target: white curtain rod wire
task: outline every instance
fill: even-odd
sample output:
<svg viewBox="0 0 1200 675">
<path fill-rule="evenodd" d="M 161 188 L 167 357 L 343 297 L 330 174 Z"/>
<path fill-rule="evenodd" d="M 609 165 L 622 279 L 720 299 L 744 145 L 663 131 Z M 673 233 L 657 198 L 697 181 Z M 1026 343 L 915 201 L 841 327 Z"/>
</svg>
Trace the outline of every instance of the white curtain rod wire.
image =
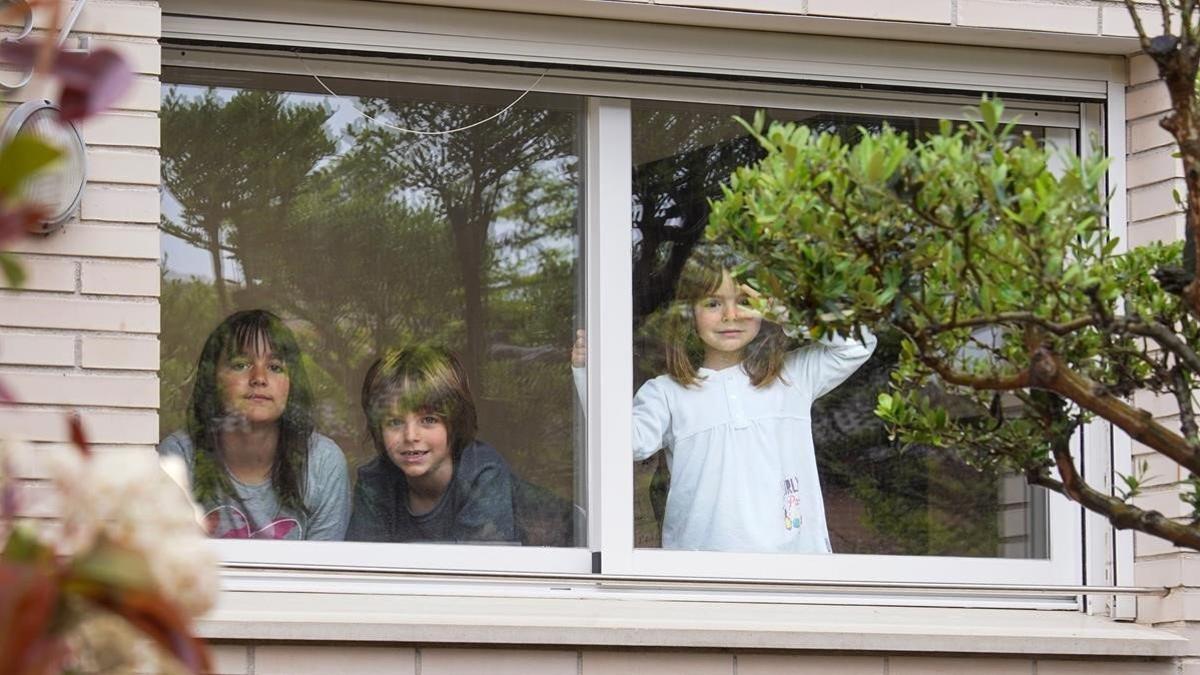
<svg viewBox="0 0 1200 675">
<path fill-rule="evenodd" d="M 385 128 L 404 133 L 425 136 L 432 136 L 447 135 L 466 130 L 486 123 L 502 116 L 516 105 L 537 87 L 548 72 L 549 68 L 544 69 L 533 83 L 515 99 L 501 110 L 490 116 L 467 125 L 453 129 L 438 131 L 428 131 L 409 129 L 390 124 L 363 111 L 348 99 L 332 91 L 318 75 L 310 69 L 308 65 L 299 52 L 294 52 L 306 71 L 330 96 L 340 99 L 348 105 L 359 115 L 372 123 Z"/>
</svg>

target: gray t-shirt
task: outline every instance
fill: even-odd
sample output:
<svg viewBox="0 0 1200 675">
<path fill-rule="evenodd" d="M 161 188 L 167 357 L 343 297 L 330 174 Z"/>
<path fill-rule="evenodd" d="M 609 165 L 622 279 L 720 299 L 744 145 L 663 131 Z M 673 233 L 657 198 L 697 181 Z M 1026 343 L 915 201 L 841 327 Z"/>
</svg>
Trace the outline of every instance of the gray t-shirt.
<svg viewBox="0 0 1200 675">
<path fill-rule="evenodd" d="M 201 504 L 206 511 L 211 536 L 217 538 L 241 538 L 307 540 L 343 540 L 349 519 L 349 485 L 346 459 L 339 447 L 327 437 L 314 432 L 310 437 L 304 502 L 309 512 L 308 516 L 280 504 L 270 480 L 252 486 L 228 476 L 238 496 L 223 495 L 216 502 Z M 182 430 L 169 435 L 158 446 L 159 455 L 177 455 L 184 459 L 189 471 L 189 479 L 193 480 L 195 450 L 189 436 Z"/>
</svg>

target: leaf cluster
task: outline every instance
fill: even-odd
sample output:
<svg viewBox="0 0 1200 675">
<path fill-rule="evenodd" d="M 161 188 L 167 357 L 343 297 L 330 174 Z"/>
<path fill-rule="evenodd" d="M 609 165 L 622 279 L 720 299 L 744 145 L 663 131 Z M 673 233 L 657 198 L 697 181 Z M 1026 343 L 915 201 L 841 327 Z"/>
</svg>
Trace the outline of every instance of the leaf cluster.
<svg viewBox="0 0 1200 675">
<path fill-rule="evenodd" d="M 761 308 L 798 338 L 894 329 L 902 334 L 900 363 L 892 375 L 892 391 L 880 395 L 876 412 L 900 441 L 958 450 L 977 466 L 1021 471 L 1037 482 L 1062 490 L 1049 471 L 1078 426 L 1097 414 L 1115 420 L 1136 417 L 1126 398 L 1139 389 L 1177 398 L 1190 420 L 1192 387 L 1199 362 L 1190 348 L 1200 337 L 1179 297 L 1162 290 L 1152 272 L 1180 261 L 1181 245 L 1154 244 L 1126 251 L 1107 228 L 1105 182 L 1108 161 L 1100 151 L 1081 156 L 1015 129 L 1000 101 L 984 99 L 966 124 L 941 123 L 938 132 L 918 139 L 885 126 L 876 133 L 863 129 L 856 143 L 797 124 L 767 124 L 762 114 L 743 124 L 768 153 L 759 163 L 736 170 L 713 207 L 707 237 L 734 252 L 738 277 L 767 296 Z M 1199 450 L 1193 426 L 1182 452 Z"/>
</svg>

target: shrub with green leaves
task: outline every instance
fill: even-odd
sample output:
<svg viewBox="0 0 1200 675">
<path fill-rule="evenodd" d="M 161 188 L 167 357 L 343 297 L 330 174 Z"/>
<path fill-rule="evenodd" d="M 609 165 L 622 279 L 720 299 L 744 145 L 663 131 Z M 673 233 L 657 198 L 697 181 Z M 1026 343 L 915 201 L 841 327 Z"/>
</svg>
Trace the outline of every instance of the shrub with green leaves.
<svg viewBox="0 0 1200 675">
<path fill-rule="evenodd" d="M 984 99 L 971 123 L 942 123 L 939 132 L 919 139 L 888 128 L 874 135 L 864 130 L 856 144 L 794 124 L 767 124 L 761 115 L 745 125 L 768 153 L 758 164 L 737 170 L 713 207 L 708 237 L 736 252 L 738 276 L 765 295 L 760 307 L 797 337 L 893 330 L 902 334 L 900 362 L 892 376 L 892 391 L 880 395 L 876 412 L 903 443 L 955 449 L 978 467 L 1019 471 L 1031 482 L 1061 493 L 1109 517 L 1117 527 L 1137 529 L 1200 549 L 1199 511 L 1191 523 L 1176 522 L 1131 504 L 1140 476 L 1124 477 L 1128 488 L 1114 497 L 1088 486 L 1075 471 L 1068 447 L 1073 432 L 1096 416 L 1104 418 L 1195 474 L 1200 474 L 1200 447 L 1190 393 L 1200 372 L 1197 324 L 1179 295 L 1164 290 L 1152 273 L 1179 262 L 1182 244 L 1155 244 L 1126 251 L 1108 229 L 1104 183 L 1108 162 L 1099 151 L 1084 158 L 1015 130 L 1000 101 Z M 1129 401 L 1138 390 L 1172 397 L 1180 403 L 1183 434 L 1158 422 Z"/>
</svg>

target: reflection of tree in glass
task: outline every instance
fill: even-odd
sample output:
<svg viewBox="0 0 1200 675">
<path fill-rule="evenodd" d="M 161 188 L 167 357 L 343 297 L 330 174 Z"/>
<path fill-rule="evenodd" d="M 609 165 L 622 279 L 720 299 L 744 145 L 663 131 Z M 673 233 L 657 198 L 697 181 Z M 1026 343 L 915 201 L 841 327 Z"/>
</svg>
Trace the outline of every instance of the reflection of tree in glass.
<svg viewBox="0 0 1200 675">
<path fill-rule="evenodd" d="M 839 387 L 814 403 L 812 414 L 814 439 L 834 551 L 840 553 L 999 556 L 998 474 L 975 470 L 953 455 L 923 446 L 913 446 L 901 452 L 887 437 L 884 425 L 873 413 L 878 392 L 885 390 L 898 358 L 899 340 L 895 334 L 883 334 L 871 360 Z"/>
<path fill-rule="evenodd" d="M 637 327 L 653 312 L 667 304 L 674 295 L 676 282 L 685 262 L 704 232 L 708 219 L 708 199 L 720 196 L 720 187 L 736 167 L 752 163 L 762 156 L 762 148 L 744 133 L 728 115 L 709 112 L 663 110 L 635 110 L 633 127 L 634 168 L 633 175 L 633 225 L 639 235 L 633 251 L 634 322 Z"/>
<path fill-rule="evenodd" d="M 460 294 L 443 308 L 442 321 L 461 330 L 451 345 L 458 348 L 478 399 L 481 430 L 503 453 L 521 476 L 570 498 L 575 468 L 571 443 L 573 411 L 561 349 L 570 342 L 575 312 L 575 237 L 579 221 L 578 166 L 575 144 L 578 116 L 574 110 L 517 106 L 493 122 L 446 135 L 428 136 L 405 134 L 375 125 L 362 126 L 353 134 L 358 147 L 376 153 L 401 182 L 405 199 L 437 213 L 446 227 Z M 454 103 L 371 98 L 361 101 L 363 109 L 397 127 L 427 130 L 460 128 L 493 114 L 511 99 L 507 91 L 490 103 Z"/>
<path fill-rule="evenodd" d="M 163 435 L 184 427 L 188 402 L 198 355 L 211 327 L 215 326 L 224 317 L 218 308 L 218 300 L 214 287 L 205 281 L 167 277 L 165 273 L 170 267 L 169 258 L 163 266 L 164 275 L 160 295 L 161 317 L 160 344 L 160 425 Z"/>
<path fill-rule="evenodd" d="M 225 102 L 210 88 L 202 97 L 190 98 L 169 90 L 161 109 L 163 182 L 182 208 L 179 223 L 163 217 L 162 230 L 209 252 L 220 306 L 226 313 L 232 309 L 226 287 L 220 252 L 230 246 L 235 249 L 248 279 L 254 270 L 273 263 L 274 247 L 266 232 L 285 217 L 290 202 L 296 197 L 316 163 L 335 149 L 323 126 L 331 113 L 326 107 L 289 105 L 281 92 L 239 91 Z M 243 227 L 253 222 L 259 231 Z"/>
<path fill-rule="evenodd" d="M 378 169 L 382 164 L 369 147 L 354 146 L 332 163 L 313 172 L 303 193 L 296 198 L 287 217 L 267 227 L 252 228 L 271 238 L 278 253 L 271 265 L 263 265 L 240 299 L 246 304 L 275 306 L 286 316 L 303 319 L 308 325 L 313 354 L 330 376 L 331 390 L 321 398 L 327 406 L 343 399 L 339 407 L 351 408 L 365 366 L 386 348 L 414 340 L 445 341 L 455 332 L 445 321 L 446 308 L 454 306 L 458 283 L 452 267 L 449 240 L 440 219 L 427 210 L 415 210 L 396 198 L 396 174 Z M 355 414 L 336 416 L 348 437 L 359 427 Z"/>
<path fill-rule="evenodd" d="M 572 398 L 561 346 L 569 343 L 575 306 L 575 238 L 579 220 L 578 173 L 573 141 L 578 119 L 573 111 L 517 110 L 476 130 L 422 141 L 359 122 L 338 138 L 324 106 L 300 103 L 287 94 L 242 91 L 225 98 L 211 91 L 194 99 L 170 92 L 164 102 L 164 176 L 182 211 L 178 223 L 164 219 L 163 230 L 210 252 L 217 282 L 173 280 L 163 287 L 164 324 L 171 315 L 181 328 L 165 335 L 163 390 L 187 394 L 186 376 L 194 366 L 196 346 L 188 334 L 205 335 L 230 307 L 269 307 L 289 320 L 309 358 L 321 429 L 348 450 L 361 447 L 361 421 L 354 402 L 365 365 L 385 348 L 418 339 L 439 342 L 460 351 L 473 330 L 486 357 L 473 374 L 482 427 L 524 478 L 572 498 Z M 488 106 L 465 105 L 441 115 L 442 103 L 396 104 L 412 127 L 454 127 L 453 117 L 485 117 Z M 218 262 L 223 255 L 242 269 L 245 285 L 229 294 Z M 164 428 L 184 404 L 164 394 Z M 238 127 L 230 142 L 214 139 L 227 127 Z M 459 252 L 464 250 L 476 261 L 468 268 Z M 474 287 L 474 311 L 468 309 L 468 289 Z M 285 143 L 308 151 L 278 152 Z"/>
<path fill-rule="evenodd" d="M 516 106 L 495 121 L 450 134 L 429 136 L 402 133 L 377 125 L 363 125 L 355 135 L 357 144 L 373 151 L 403 173 L 405 188 L 432 201 L 432 206 L 448 222 L 463 293 L 460 316 L 466 329 L 466 345 L 461 356 L 469 378 L 479 386 L 487 346 L 485 301 L 493 255 L 489 242 L 499 212 L 508 204 L 517 178 L 544 164 L 573 157 L 577 118 L 572 111 Z M 445 130 L 465 127 L 498 111 L 503 104 L 413 101 L 394 98 L 363 100 L 363 106 L 369 115 L 382 117 L 396 127 L 423 130 Z"/>
</svg>

